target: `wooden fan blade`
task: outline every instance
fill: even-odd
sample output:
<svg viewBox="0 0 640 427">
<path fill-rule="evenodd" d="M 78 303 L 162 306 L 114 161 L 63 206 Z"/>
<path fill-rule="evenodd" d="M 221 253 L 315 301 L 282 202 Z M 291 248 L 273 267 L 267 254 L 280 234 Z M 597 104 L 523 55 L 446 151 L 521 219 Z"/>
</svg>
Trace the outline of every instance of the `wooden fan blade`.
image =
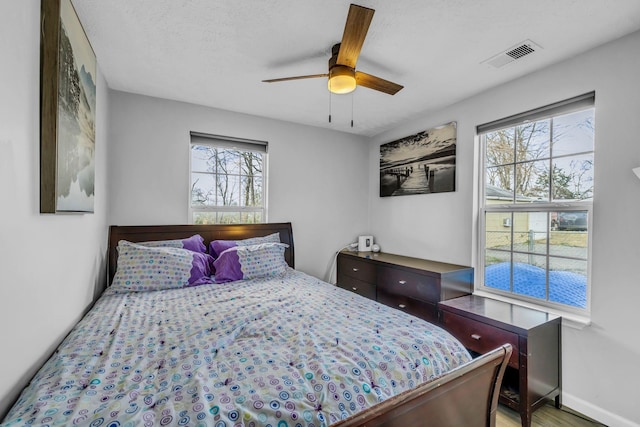
<svg viewBox="0 0 640 427">
<path fill-rule="evenodd" d="M 316 78 L 324 77 L 328 77 L 327 73 L 323 74 L 319 74 L 309 75 L 299 76 L 280 78 L 274 79 L 262 80 L 262 82 L 267 82 L 269 83 L 286 81 L 303 79 Z"/>
<path fill-rule="evenodd" d="M 357 85 L 362 86 L 379 91 L 392 95 L 403 89 L 403 86 L 383 79 L 369 74 L 358 71 L 356 71 L 355 76 Z"/>
<path fill-rule="evenodd" d="M 337 64 L 344 65 L 355 69 L 355 67 L 369 27 L 374 14 L 375 10 L 352 4 L 351 3 L 337 59 Z"/>
</svg>

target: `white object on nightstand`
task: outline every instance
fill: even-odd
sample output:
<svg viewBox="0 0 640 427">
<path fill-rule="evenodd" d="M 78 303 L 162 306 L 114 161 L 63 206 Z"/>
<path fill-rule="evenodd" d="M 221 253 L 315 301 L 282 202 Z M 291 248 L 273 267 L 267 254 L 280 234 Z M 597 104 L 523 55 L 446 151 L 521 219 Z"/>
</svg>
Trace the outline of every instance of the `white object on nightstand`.
<svg viewBox="0 0 640 427">
<path fill-rule="evenodd" d="M 373 236 L 367 235 L 363 235 L 365 236 L 359 236 L 358 243 L 358 251 L 361 252 L 369 252 L 372 250 L 373 240 Z"/>
</svg>

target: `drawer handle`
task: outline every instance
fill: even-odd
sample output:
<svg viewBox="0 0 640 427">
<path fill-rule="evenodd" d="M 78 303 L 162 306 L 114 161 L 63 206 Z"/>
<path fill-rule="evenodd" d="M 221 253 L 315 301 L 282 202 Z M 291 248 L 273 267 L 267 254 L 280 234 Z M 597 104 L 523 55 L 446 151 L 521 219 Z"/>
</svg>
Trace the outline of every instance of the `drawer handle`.
<svg viewBox="0 0 640 427">
<path fill-rule="evenodd" d="M 482 337 L 478 334 L 473 334 L 472 333 L 471 338 L 475 340 L 480 340 L 481 338 Z"/>
<path fill-rule="evenodd" d="M 406 281 L 404 280 L 400 280 L 398 283 L 402 285 L 405 285 L 406 283 Z"/>
<path fill-rule="evenodd" d="M 357 287 L 352 287 L 353 292 L 354 291 L 357 291 Z"/>
<path fill-rule="evenodd" d="M 399 305 L 398 307 L 402 309 L 406 308 L 406 305 L 404 304 L 399 304 Z"/>
<path fill-rule="evenodd" d="M 351 269 L 355 272 L 359 271 L 359 269 L 357 268 L 353 268 Z"/>
</svg>

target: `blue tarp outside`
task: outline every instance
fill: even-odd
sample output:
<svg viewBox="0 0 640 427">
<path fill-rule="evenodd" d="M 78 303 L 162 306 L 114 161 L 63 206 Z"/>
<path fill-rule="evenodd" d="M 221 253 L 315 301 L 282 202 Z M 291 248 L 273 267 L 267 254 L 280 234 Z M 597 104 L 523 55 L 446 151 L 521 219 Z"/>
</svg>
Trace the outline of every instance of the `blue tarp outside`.
<svg viewBox="0 0 640 427">
<path fill-rule="evenodd" d="M 582 308 L 586 308 L 586 276 L 566 271 L 549 271 L 549 301 L 555 302 Z M 546 300 L 546 275 L 544 269 L 526 263 L 513 263 L 514 269 L 513 275 L 514 283 L 513 292 L 519 294 Z M 504 262 L 487 266 L 485 270 L 485 285 L 494 288 L 509 291 L 510 277 L 510 263 Z"/>
</svg>

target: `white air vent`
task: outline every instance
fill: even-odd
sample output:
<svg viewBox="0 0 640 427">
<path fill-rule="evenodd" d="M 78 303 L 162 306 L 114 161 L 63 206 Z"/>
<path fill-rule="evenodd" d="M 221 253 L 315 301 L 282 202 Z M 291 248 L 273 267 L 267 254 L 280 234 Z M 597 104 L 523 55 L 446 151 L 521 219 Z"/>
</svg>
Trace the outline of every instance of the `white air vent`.
<svg viewBox="0 0 640 427">
<path fill-rule="evenodd" d="M 489 59 L 482 62 L 484 64 L 488 64 L 496 68 L 499 68 L 511 63 L 524 57 L 532 54 L 542 48 L 530 40 L 526 40 Z"/>
</svg>

